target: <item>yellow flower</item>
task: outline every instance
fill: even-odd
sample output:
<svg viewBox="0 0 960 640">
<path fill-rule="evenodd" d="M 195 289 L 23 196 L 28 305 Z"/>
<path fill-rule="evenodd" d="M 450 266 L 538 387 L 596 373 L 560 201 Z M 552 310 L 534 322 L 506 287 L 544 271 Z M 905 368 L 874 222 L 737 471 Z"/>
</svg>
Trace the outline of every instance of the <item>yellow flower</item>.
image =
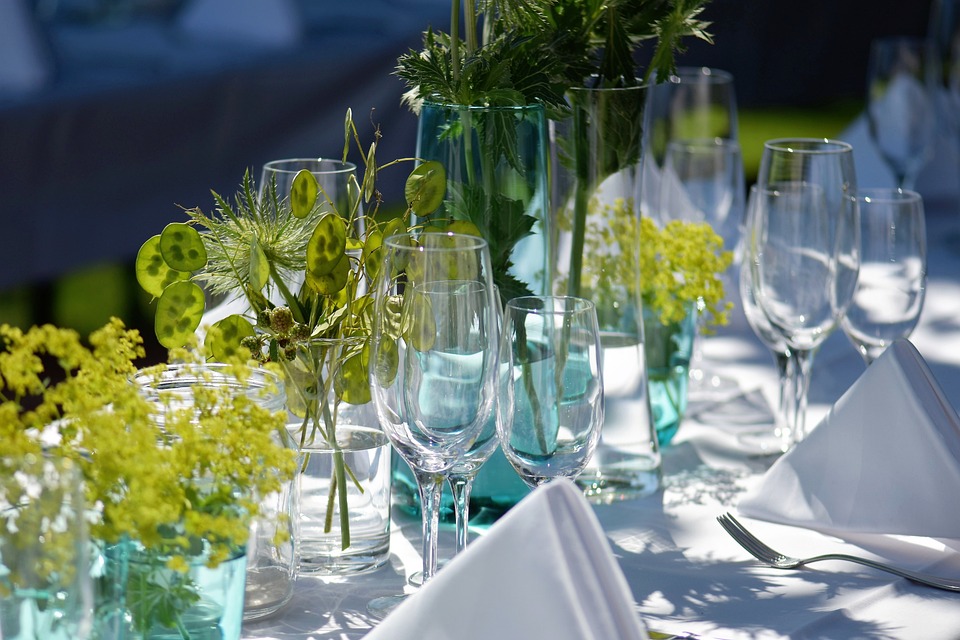
<svg viewBox="0 0 960 640">
<path fill-rule="evenodd" d="M 278 490 L 295 472 L 295 456 L 275 435 L 285 427 L 286 412 L 265 410 L 246 394 L 229 385 L 194 385 L 186 402 L 161 394 L 161 402 L 151 402 L 132 378 L 144 353 L 140 335 L 115 318 L 89 336 L 88 347 L 75 332 L 46 325 L 24 331 L 5 325 L 0 328 L 0 449 L 10 461 L 41 453 L 40 433 L 57 434 L 58 442 L 47 450 L 75 461 L 82 472 L 88 505 L 95 506 L 100 518 L 90 527 L 93 537 L 107 544 L 127 538 L 137 540 L 148 550 L 171 557 L 170 566 L 186 567 L 184 554 L 195 554 L 197 539 L 207 540 L 208 563 L 215 564 L 235 554 L 246 542 L 250 522 L 259 512 L 257 497 Z M 170 357 L 202 370 L 206 356 L 200 351 L 181 350 Z M 246 363 L 234 362 L 229 370 L 242 388 L 250 374 Z M 159 376 L 163 365 L 146 370 L 146 376 Z"/>
</svg>

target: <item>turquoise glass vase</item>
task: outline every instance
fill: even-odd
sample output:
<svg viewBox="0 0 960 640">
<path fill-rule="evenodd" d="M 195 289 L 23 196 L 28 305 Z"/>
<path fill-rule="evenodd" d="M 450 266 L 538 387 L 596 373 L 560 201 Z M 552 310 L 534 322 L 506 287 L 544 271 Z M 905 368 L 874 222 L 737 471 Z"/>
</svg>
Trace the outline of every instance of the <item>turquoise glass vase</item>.
<svg viewBox="0 0 960 640">
<path fill-rule="evenodd" d="M 490 246 L 493 274 L 502 302 L 521 295 L 548 293 L 552 266 L 548 205 L 548 143 L 546 117 L 542 105 L 480 107 L 425 101 L 420 111 L 416 157 L 423 161 L 436 161 L 443 165 L 447 177 L 445 198 L 437 210 L 419 215 L 414 222 L 442 228 L 453 222 L 470 222 Z M 470 504 L 470 524 L 491 523 L 530 492 L 498 448 L 479 471 L 472 485 Z M 412 513 L 419 513 L 419 499 L 412 473 L 403 461 L 394 456 L 393 488 L 395 505 Z M 444 488 L 441 516 L 446 523 L 454 521 L 453 500 L 449 490 Z"/>
<path fill-rule="evenodd" d="M 670 444 L 680 426 L 686 412 L 690 361 L 696 332 L 697 309 L 695 303 L 690 303 L 686 316 L 680 322 L 662 323 L 654 310 L 644 309 L 644 338 L 648 377 L 648 384 L 652 415 L 659 444 L 663 446 Z"/>
</svg>

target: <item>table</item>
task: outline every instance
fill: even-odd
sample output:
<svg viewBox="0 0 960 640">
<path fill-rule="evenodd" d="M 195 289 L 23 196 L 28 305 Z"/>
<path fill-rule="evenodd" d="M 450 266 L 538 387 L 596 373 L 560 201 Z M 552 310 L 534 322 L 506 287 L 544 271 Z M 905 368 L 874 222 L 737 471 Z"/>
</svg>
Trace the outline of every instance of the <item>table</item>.
<svg viewBox="0 0 960 640">
<path fill-rule="evenodd" d="M 774 458 L 753 455 L 737 442 L 739 432 L 772 422 L 771 408 L 776 391 L 776 376 L 771 357 L 749 329 L 738 306 L 729 325 L 705 342 L 706 364 L 739 382 L 739 389 L 729 396 L 693 403 L 675 441 L 664 450 L 664 489 L 650 498 L 594 507 L 630 585 L 640 614 L 650 628 L 673 633 L 690 632 L 704 638 L 960 638 L 960 596 L 920 586 L 877 572 L 842 563 L 823 563 L 806 570 L 785 572 L 758 566 L 715 522 L 716 515 L 734 508 L 741 494 L 759 480 Z M 419 522 L 396 515 L 390 563 L 377 572 L 344 580 L 301 578 L 291 605 L 277 617 L 244 626 L 244 639 L 307 640 L 362 638 L 374 623 L 364 609 L 370 598 L 401 591 L 408 574 L 419 569 Z M 949 202 L 928 203 L 928 290 L 921 321 L 912 338 L 955 408 L 960 404 L 960 218 Z M 842 541 L 811 531 L 753 521 L 751 529 L 783 551 L 800 553 L 830 550 L 874 553 L 912 568 L 926 568 L 946 576 L 960 577 L 960 540 L 939 540 L 870 535 L 849 536 Z M 865 369 L 861 359 L 841 332 L 831 335 L 815 358 L 808 420 L 814 425 Z M 452 529 L 441 533 L 441 557 L 450 556 L 453 544 Z"/>
</svg>

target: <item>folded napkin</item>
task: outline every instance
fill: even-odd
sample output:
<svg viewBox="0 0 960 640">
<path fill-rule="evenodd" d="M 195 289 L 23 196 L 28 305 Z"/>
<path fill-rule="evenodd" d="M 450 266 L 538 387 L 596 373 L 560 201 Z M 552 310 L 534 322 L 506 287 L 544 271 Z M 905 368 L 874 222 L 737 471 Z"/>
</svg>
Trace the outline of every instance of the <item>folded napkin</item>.
<svg viewBox="0 0 960 640">
<path fill-rule="evenodd" d="M 558 480 L 534 490 L 461 554 L 452 559 L 433 579 L 394 610 L 367 636 L 367 640 L 449 640 L 489 640 L 493 638 L 511 638 L 563 640 L 645 640 L 648 636 L 636 612 L 631 592 L 597 519 L 581 492 L 569 480 Z"/>
<path fill-rule="evenodd" d="M 960 484 L 960 421 L 917 349 L 903 338 L 892 344 L 852 385 L 809 436 L 784 455 L 768 470 L 758 487 L 744 496 L 738 506 L 739 513 L 751 517 L 826 531 L 898 534 L 954 538 L 960 535 L 960 510 L 953 507 Z"/>
</svg>

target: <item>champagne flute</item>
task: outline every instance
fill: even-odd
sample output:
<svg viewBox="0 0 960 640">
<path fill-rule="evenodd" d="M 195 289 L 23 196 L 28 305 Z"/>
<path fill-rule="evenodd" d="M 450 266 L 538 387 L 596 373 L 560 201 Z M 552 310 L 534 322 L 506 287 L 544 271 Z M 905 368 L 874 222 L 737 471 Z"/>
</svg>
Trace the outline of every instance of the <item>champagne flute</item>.
<svg viewBox="0 0 960 640">
<path fill-rule="evenodd" d="M 895 339 L 908 337 L 917 324 L 924 300 L 926 276 L 926 237 L 923 202 L 919 194 L 913 191 L 877 188 L 858 191 L 861 232 L 861 266 L 853 299 L 841 322 L 844 332 L 869 366 Z"/>
<path fill-rule="evenodd" d="M 771 325 L 769 320 L 757 304 L 753 289 L 753 266 L 750 262 L 740 265 L 739 287 L 740 299 L 746 320 L 754 333 L 771 352 L 776 366 L 778 377 L 778 400 L 773 429 L 756 430 L 742 434 L 739 439 L 743 443 L 764 453 L 785 452 L 791 443 L 792 416 L 792 393 L 791 384 L 795 379 L 792 370 L 794 363 L 791 351 L 782 335 Z M 747 207 L 748 217 L 757 200 L 757 186 L 753 185 Z M 748 221 L 744 228 L 753 228 Z"/>
<path fill-rule="evenodd" d="M 593 303 L 580 297 L 524 296 L 510 300 L 506 305 L 500 355 L 501 363 L 497 428 L 506 458 L 526 483 L 534 487 L 560 477 L 574 479 L 582 472 L 597 446 L 603 417 L 603 385 L 598 321 Z"/>
<path fill-rule="evenodd" d="M 869 134 L 881 156 L 894 175 L 898 188 L 912 189 L 918 174 L 932 154 L 935 131 L 936 113 L 933 88 L 939 74 L 930 43 L 925 39 L 902 37 L 876 38 L 871 44 L 867 83 L 867 115 Z"/>
<path fill-rule="evenodd" d="M 437 543 L 440 499 L 444 477 L 477 441 L 494 410 L 498 352 L 496 306 L 488 245 L 482 238 L 449 233 L 427 233 L 394 235 L 385 240 L 379 271 L 374 286 L 374 324 L 370 352 L 371 388 L 380 423 L 394 447 L 414 472 L 420 496 L 423 530 L 423 554 L 422 583 L 429 582 L 437 569 Z M 374 614 L 384 614 L 401 600 L 401 596 L 374 599 L 367 608 Z"/>
<path fill-rule="evenodd" d="M 859 268 L 859 221 L 855 197 L 856 181 L 851 145 L 843 142 L 819 139 L 779 139 L 765 142 L 758 181 L 757 196 L 747 232 L 748 243 L 747 256 L 752 273 L 754 298 L 774 329 L 781 335 L 795 358 L 792 439 L 798 443 L 804 436 L 808 385 L 815 351 L 836 327 L 852 298 Z"/>
</svg>

